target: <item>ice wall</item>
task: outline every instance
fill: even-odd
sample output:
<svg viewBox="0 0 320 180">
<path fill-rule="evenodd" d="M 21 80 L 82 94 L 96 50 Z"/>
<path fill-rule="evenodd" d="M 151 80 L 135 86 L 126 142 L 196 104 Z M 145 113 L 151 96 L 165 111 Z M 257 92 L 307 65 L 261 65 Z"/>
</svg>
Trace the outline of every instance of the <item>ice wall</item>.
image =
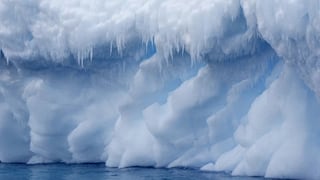
<svg viewBox="0 0 320 180">
<path fill-rule="evenodd" d="M 190 167 L 208 171 L 225 171 L 237 175 L 314 179 L 320 178 L 318 168 L 320 164 L 320 122 L 320 63 L 319 59 L 320 45 L 320 2 L 316 0 L 299 1 L 259 0 L 164 0 L 92 0 L 54 0 L 0 0 L 0 162 L 45 163 L 61 162 L 70 163 L 103 162 L 112 167 L 146 166 L 159 167 Z"/>
</svg>

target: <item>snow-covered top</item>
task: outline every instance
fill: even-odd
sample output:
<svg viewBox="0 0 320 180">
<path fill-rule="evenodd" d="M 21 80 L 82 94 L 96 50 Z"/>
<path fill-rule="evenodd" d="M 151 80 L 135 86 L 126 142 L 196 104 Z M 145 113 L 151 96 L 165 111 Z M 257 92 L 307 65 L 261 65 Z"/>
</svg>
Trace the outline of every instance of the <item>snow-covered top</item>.
<svg viewBox="0 0 320 180">
<path fill-rule="evenodd" d="M 191 0 L 187 1 L 181 0 L 94 0 L 90 1 L 84 0 L 57 0 L 53 1 L 49 0 L 1 0 L 0 5 L 0 45 L 8 59 L 12 56 L 28 56 L 37 54 L 56 61 L 66 58 L 70 53 L 76 56 L 80 53 L 85 54 L 98 44 L 106 44 L 116 46 L 120 52 L 125 48 L 130 39 L 138 37 L 142 42 L 146 43 L 150 41 L 155 43 L 157 47 L 165 56 L 169 56 L 175 51 L 184 50 L 190 53 L 194 58 L 216 46 L 220 46 L 226 55 L 230 50 L 230 45 L 235 44 L 236 48 L 241 48 L 249 39 L 260 35 L 285 57 L 295 57 L 297 51 L 301 50 L 299 56 L 306 56 L 312 52 L 319 51 L 319 2 L 315 0 L 302 1 L 277 1 L 247 0 L 243 1 L 237 0 Z M 299 50 L 293 49 L 298 47 L 297 42 L 299 42 Z"/>
</svg>

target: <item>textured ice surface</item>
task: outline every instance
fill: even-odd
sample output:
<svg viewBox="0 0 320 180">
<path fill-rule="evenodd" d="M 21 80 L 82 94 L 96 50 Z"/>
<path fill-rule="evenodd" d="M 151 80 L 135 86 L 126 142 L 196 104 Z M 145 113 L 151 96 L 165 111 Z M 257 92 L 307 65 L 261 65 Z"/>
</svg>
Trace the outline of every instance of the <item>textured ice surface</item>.
<svg viewBox="0 0 320 180">
<path fill-rule="evenodd" d="M 59 162 L 73 163 L 104 162 L 111 167 L 147 166 L 160 167 L 191 167 L 209 171 L 225 171 L 237 175 L 316 179 L 320 178 L 320 141 L 320 0 L 308 0 L 303 1 L 257 0 L 102 0 L 0 0 L 0 162 L 44 163 Z"/>
</svg>

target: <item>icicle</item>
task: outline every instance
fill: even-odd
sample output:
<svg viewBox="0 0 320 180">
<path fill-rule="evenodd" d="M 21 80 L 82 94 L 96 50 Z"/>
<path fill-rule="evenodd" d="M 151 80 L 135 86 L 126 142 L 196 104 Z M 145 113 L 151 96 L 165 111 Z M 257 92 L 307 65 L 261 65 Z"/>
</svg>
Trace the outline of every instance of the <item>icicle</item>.
<svg viewBox="0 0 320 180">
<path fill-rule="evenodd" d="M 110 52 L 110 56 L 112 56 L 113 46 L 113 41 L 111 41 L 110 44 L 110 51 L 109 49 Z"/>
<path fill-rule="evenodd" d="M 93 60 L 93 47 L 91 47 L 90 50 L 89 54 L 90 56 L 90 62 L 94 61 Z"/>
</svg>

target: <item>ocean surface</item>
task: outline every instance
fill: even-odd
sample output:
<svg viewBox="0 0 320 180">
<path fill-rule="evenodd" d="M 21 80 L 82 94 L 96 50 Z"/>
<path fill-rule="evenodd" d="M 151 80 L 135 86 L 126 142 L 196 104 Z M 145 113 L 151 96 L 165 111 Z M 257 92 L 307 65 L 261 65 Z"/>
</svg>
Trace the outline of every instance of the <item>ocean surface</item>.
<svg viewBox="0 0 320 180">
<path fill-rule="evenodd" d="M 0 164 L 0 180 L 47 180 L 82 180 L 86 179 L 95 180 L 106 180 L 104 179 L 113 180 L 167 180 L 171 179 L 178 180 L 201 180 L 199 179 L 208 180 L 245 180 L 249 179 L 254 180 L 263 179 L 265 178 L 253 177 L 232 177 L 229 175 L 224 173 L 202 172 L 197 170 L 176 168 L 172 169 L 165 169 L 143 168 L 138 167 L 121 169 L 115 168 L 108 168 L 103 164 L 74 164 L 70 165 L 64 164 L 35 165 L 15 164 Z"/>
</svg>

